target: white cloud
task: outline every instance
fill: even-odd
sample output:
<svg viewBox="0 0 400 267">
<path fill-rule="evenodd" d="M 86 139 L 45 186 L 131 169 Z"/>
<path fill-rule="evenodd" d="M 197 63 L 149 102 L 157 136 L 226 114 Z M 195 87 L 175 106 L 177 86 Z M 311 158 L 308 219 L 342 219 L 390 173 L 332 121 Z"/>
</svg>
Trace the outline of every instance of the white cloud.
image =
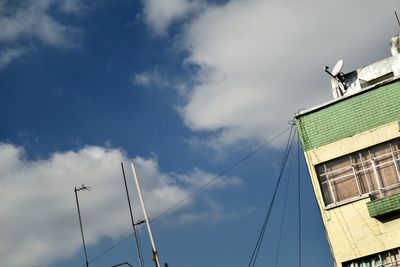
<svg viewBox="0 0 400 267">
<path fill-rule="evenodd" d="M 78 46 L 78 39 L 82 31 L 75 27 L 59 22 L 51 12 L 56 10 L 66 14 L 76 14 L 81 10 L 81 6 L 76 0 L 65 0 L 59 1 L 53 0 L 31 1 L 23 1 L 17 2 L 2 0 L 0 6 L 0 58 L 9 60 L 2 60 L 2 67 L 9 63 L 14 59 L 22 55 L 21 51 L 27 52 L 28 48 L 36 44 L 47 45 L 62 48 L 72 48 Z M 10 56 L 10 51 L 13 51 L 14 56 Z"/>
<path fill-rule="evenodd" d="M 160 35 L 164 35 L 171 24 L 175 21 L 184 18 L 193 12 L 200 9 L 202 5 L 202 1 L 198 0 L 142 0 L 144 5 L 143 14 L 145 23 L 152 29 L 155 34 Z"/>
<path fill-rule="evenodd" d="M 144 71 L 133 74 L 132 81 L 133 84 L 145 87 L 149 87 L 162 88 L 170 85 L 170 81 L 164 77 L 162 73 L 156 68 L 151 69 L 153 70 Z"/>
<path fill-rule="evenodd" d="M 318 1 L 288 1 L 237 0 L 228 2 L 220 6 L 210 5 L 193 19 L 186 22 L 185 30 L 182 34 L 182 45 L 189 54 L 183 64 L 195 66 L 198 70 L 190 84 L 185 101 L 179 111 L 186 125 L 194 131 L 206 132 L 213 135 L 207 140 L 214 148 L 234 144 L 244 140 L 265 141 L 285 127 L 286 123 L 299 109 L 309 107 L 331 99 L 329 78 L 323 71 L 324 65 L 333 65 L 340 57 L 345 59 L 345 72 L 373 62 L 389 55 L 388 41 L 396 32 L 395 18 L 390 16 L 398 5 L 398 1 L 388 1 L 383 5 L 373 1 L 343 1 L 322 3 Z"/>
<path fill-rule="evenodd" d="M 56 152 L 47 159 L 37 160 L 30 160 L 26 159 L 22 148 L 9 144 L 0 144 L 0 226 L 2 230 L 0 248 L 0 255 L 2 266 L 16 267 L 29 266 L 45 266 L 50 263 L 72 255 L 80 250 L 81 244 L 77 214 L 73 188 L 82 184 L 93 187 L 91 192 L 83 191 L 79 192 L 82 215 L 84 223 L 86 241 L 89 246 L 95 244 L 105 237 L 117 238 L 130 232 L 129 217 L 120 167 L 120 161 L 129 161 L 121 150 L 109 148 L 90 146 L 77 151 Z M 176 181 L 177 174 L 161 173 L 156 159 L 136 157 L 134 161 L 141 179 L 143 192 L 151 218 L 183 198 L 190 192 L 197 183 L 190 180 L 201 178 L 200 173 L 209 177 L 212 175 L 196 169 L 193 176 L 189 173 L 185 174 L 186 181 Z M 126 167 L 126 171 L 134 203 L 138 203 L 132 180 L 130 169 Z M 136 219 L 142 219 L 139 207 L 135 206 Z"/>
<path fill-rule="evenodd" d="M 203 211 L 197 212 L 183 212 L 174 218 L 173 223 L 182 225 L 183 224 L 187 224 L 202 223 L 200 224 L 209 223 L 214 223 L 219 222 L 225 220 L 239 219 L 244 215 L 237 212 L 229 212 L 225 210 L 223 206 L 210 199 L 206 199 L 205 202 L 208 209 Z"/>
<path fill-rule="evenodd" d="M 135 73 L 132 79 L 132 82 L 135 84 L 139 85 L 146 86 L 150 85 L 153 81 L 153 78 L 150 73 L 146 72 L 142 72 L 138 73 Z"/>
<path fill-rule="evenodd" d="M 239 185 L 241 184 L 241 180 L 237 177 L 223 177 L 216 179 L 216 175 L 209 173 L 203 171 L 197 168 L 195 168 L 189 173 L 174 173 L 172 174 L 176 179 L 177 180 L 194 187 L 199 187 L 214 180 L 211 186 L 214 187 L 219 187 L 228 185 L 235 186 Z"/>
<path fill-rule="evenodd" d="M 0 53 L 0 69 L 6 66 L 11 62 L 17 58 L 21 57 L 23 55 L 27 52 L 27 49 L 22 47 L 16 47 L 14 48 L 9 48 L 3 49 Z"/>
</svg>

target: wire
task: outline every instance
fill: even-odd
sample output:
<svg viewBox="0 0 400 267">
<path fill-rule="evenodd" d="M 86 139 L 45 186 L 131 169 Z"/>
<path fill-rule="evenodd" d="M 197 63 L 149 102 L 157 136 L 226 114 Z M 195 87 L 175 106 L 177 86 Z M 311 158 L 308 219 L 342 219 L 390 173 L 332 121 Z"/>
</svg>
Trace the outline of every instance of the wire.
<svg viewBox="0 0 400 267">
<path fill-rule="evenodd" d="M 284 223 L 286 216 L 286 211 L 288 195 L 289 188 L 292 169 L 293 156 L 295 156 L 292 153 L 292 157 L 290 161 L 289 162 L 289 167 L 288 165 L 289 172 L 287 176 L 286 187 L 285 191 L 283 208 L 282 215 L 281 219 L 279 232 L 278 239 L 277 250 L 275 256 L 275 262 L 274 266 L 277 267 L 278 265 L 279 260 L 281 243 L 283 230 Z"/>
<path fill-rule="evenodd" d="M 249 153 L 227 168 L 215 176 L 210 180 L 199 187 L 190 193 L 185 197 L 170 207 L 163 211 L 158 215 L 149 221 L 153 222 L 180 206 L 184 202 L 198 194 L 198 193 L 217 180 L 221 178 L 226 174 L 248 159 L 255 154 L 290 130 L 290 136 L 293 129 L 293 125 L 292 125 L 281 132 L 253 150 Z M 130 233 L 130 234 L 117 242 L 112 246 L 101 253 L 97 256 L 92 259 L 89 263 L 92 263 L 120 245 L 122 243 L 129 239 L 134 233 Z M 137 232 L 141 231 L 144 227 L 137 229 Z"/>
<path fill-rule="evenodd" d="M 110 267 L 116 267 L 124 265 L 129 265 L 127 266 L 134 267 L 128 262 L 124 262 L 119 264 L 117 264 Z"/>
<path fill-rule="evenodd" d="M 260 248 L 262 243 L 266 228 L 268 224 L 272 209 L 273 203 L 274 205 L 276 195 L 282 178 L 283 174 L 293 143 L 294 138 L 294 134 L 292 135 L 294 125 L 290 126 L 290 131 L 285 150 L 284 155 L 279 173 L 276 185 L 274 191 L 273 196 L 267 210 L 267 213 L 265 218 L 261 229 L 255 246 L 254 248 L 248 264 L 248 267 L 252 266 L 253 267 L 255 266 L 258 256 Z"/>
<path fill-rule="evenodd" d="M 270 216 L 276 195 L 282 176 L 284 168 L 286 164 L 292 145 L 293 141 L 293 137 L 292 136 L 292 141 L 290 143 L 290 147 L 289 145 L 288 147 L 291 134 L 291 132 L 289 135 L 288 142 L 286 147 L 285 154 L 283 162 L 281 166 L 280 175 L 279 173 L 277 184 L 274 192 L 273 197 L 269 206 L 267 214 L 265 219 L 259 236 L 254 250 L 253 251 L 252 256 L 250 260 L 249 265 L 250 267 L 250 265 L 254 267 L 257 260 L 260 248 L 262 243 L 266 228 L 268 224 Z"/>
<path fill-rule="evenodd" d="M 248 159 L 266 146 L 285 133 L 290 129 L 293 127 L 291 126 L 290 126 L 282 132 L 268 141 L 258 147 L 252 151 L 232 165 L 224 170 L 207 182 L 190 193 L 185 197 L 169 208 L 166 209 L 153 219 L 150 221 L 155 221 L 167 213 L 175 209 L 188 199 L 191 198 L 196 195 L 202 190 L 212 183 L 221 178 L 226 174 Z"/>
<path fill-rule="evenodd" d="M 110 251 L 112 250 L 127 240 L 134 234 L 132 233 L 128 235 L 127 236 L 120 240 L 109 248 L 105 250 L 97 256 L 93 258 L 93 259 L 89 261 L 89 265 L 90 264 L 97 260 L 106 254 Z M 139 230 L 141 230 L 140 228 Z"/>
<path fill-rule="evenodd" d="M 299 263 L 299 267 L 303 266 L 302 265 L 302 254 L 301 256 L 302 250 L 302 244 L 301 225 L 301 190 L 300 167 L 300 142 L 298 134 L 297 137 L 297 166 L 298 194 L 298 247 L 299 245 L 298 251 Z"/>
</svg>

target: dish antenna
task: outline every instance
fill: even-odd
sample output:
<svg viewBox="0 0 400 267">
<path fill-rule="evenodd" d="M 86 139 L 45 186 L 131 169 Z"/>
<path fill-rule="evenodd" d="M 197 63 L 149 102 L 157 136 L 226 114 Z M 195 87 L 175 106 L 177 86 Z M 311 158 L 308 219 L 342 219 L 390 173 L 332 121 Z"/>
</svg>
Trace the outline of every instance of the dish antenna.
<svg viewBox="0 0 400 267">
<path fill-rule="evenodd" d="M 340 59 L 335 65 L 331 73 L 329 70 L 329 66 L 325 66 L 325 72 L 329 74 L 333 79 L 337 81 L 338 84 L 336 88 L 336 93 L 338 96 L 342 96 L 346 93 L 347 89 L 347 87 L 344 82 L 345 82 L 345 77 L 343 73 L 341 71 L 343 67 L 344 63 L 342 59 Z"/>
<path fill-rule="evenodd" d="M 343 61 L 342 59 L 338 61 L 335 65 L 332 71 L 332 75 L 336 77 L 339 74 L 343 67 Z"/>
<path fill-rule="evenodd" d="M 338 77 L 343 67 L 344 62 L 343 61 L 341 58 L 335 65 L 331 73 L 329 70 L 329 66 L 325 66 L 325 72 L 326 72 L 331 76 L 336 79 L 340 81 L 340 77 Z"/>
</svg>

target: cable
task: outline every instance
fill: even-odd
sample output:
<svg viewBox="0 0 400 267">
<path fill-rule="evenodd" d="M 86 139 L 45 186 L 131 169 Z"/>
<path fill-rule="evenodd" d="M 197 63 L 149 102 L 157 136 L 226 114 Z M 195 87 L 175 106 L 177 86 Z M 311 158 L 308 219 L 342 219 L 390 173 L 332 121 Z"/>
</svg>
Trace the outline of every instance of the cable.
<svg viewBox="0 0 400 267">
<path fill-rule="evenodd" d="M 273 196 L 267 210 L 267 213 L 265 218 L 261 229 L 255 246 L 248 264 L 248 267 L 252 266 L 253 267 L 255 266 L 261 245 L 262 243 L 266 228 L 268 224 L 272 209 L 273 203 L 274 205 L 276 195 L 282 178 L 283 174 L 293 143 L 294 137 L 296 135 L 292 135 L 294 125 L 290 126 L 290 131 L 286 146 L 284 155 L 279 173 L 277 182 L 274 191 Z"/>
<path fill-rule="evenodd" d="M 232 170 L 255 154 L 262 149 L 267 145 L 285 133 L 290 129 L 293 127 L 291 126 L 286 129 L 282 132 L 268 141 L 258 147 L 252 151 L 232 165 L 224 170 L 207 182 L 190 193 L 185 197 L 169 208 L 166 209 L 153 219 L 151 221 L 155 221 L 167 213 L 176 208 L 184 202 L 190 198 L 191 198 L 199 193 L 199 192 L 218 179 L 224 176 L 224 175 Z"/>
<path fill-rule="evenodd" d="M 297 166 L 298 194 L 298 241 L 299 249 L 298 253 L 299 261 L 299 267 L 303 266 L 302 265 L 302 254 L 301 256 L 302 250 L 302 245 L 301 226 L 301 190 L 300 167 L 300 142 L 298 134 L 297 137 Z"/>
<path fill-rule="evenodd" d="M 289 162 L 289 167 L 288 165 L 289 172 L 287 176 L 286 187 L 285 191 L 283 208 L 282 215 L 281 219 L 279 232 L 278 239 L 277 250 L 275 256 L 275 262 L 274 266 L 277 267 L 278 265 L 279 258 L 280 254 L 280 249 L 281 245 L 282 235 L 284 223 L 286 216 L 286 211 L 288 194 L 292 169 L 293 156 L 295 156 L 292 153 L 292 157 L 290 161 Z"/>
<path fill-rule="evenodd" d="M 158 215 L 149 221 L 153 222 L 157 220 L 161 217 L 175 209 L 190 198 L 192 198 L 205 188 L 235 168 L 242 163 L 261 150 L 266 146 L 271 143 L 290 130 L 290 136 L 293 129 L 293 124 L 287 128 L 261 145 L 256 148 L 229 167 L 224 170 L 210 180 L 199 187 L 190 193 L 185 197 L 170 207 L 163 211 Z M 130 234 L 117 242 L 112 246 L 101 253 L 97 256 L 92 259 L 89 263 L 92 263 L 100 258 L 130 238 L 134 234 L 130 232 Z M 141 231 L 144 227 L 137 229 L 137 232 Z"/>
<path fill-rule="evenodd" d="M 271 204 L 269 208 L 265 223 L 263 226 L 263 231 L 261 236 L 260 237 L 258 247 L 255 254 L 254 261 L 252 266 L 254 267 L 255 264 L 258 257 L 259 251 L 261 247 L 262 242 L 265 234 L 266 228 L 268 224 L 274 202 L 278 188 L 279 188 L 280 183 L 287 160 L 292 146 L 293 141 L 293 137 L 289 148 L 287 148 L 286 153 L 287 153 L 283 164 L 282 164 L 279 178 L 276 189 L 274 193 L 273 199 L 271 200 Z M 290 140 L 290 139 L 291 138 L 287 139 Z"/>
<path fill-rule="evenodd" d="M 134 267 L 128 262 L 124 262 L 119 264 L 117 264 L 110 267 L 116 267 L 124 265 L 129 265 L 127 266 Z"/>
<path fill-rule="evenodd" d="M 252 256 L 248 265 L 254 267 L 259 253 L 265 232 L 267 226 L 269 221 L 270 216 L 276 195 L 282 176 L 284 168 L 286 164 L 292 145 L 293 141 L 293 137 L 290 146 L 289 145 L 288 147 L 291 134 L 292 133 L 290 133 L 287 146 L 286 147 L 284 159 L 281 168 L 277 183 L 273 197 L 269 206 L 267 214 L 265 219 L 259 236 L 254 250 L 253 251 Z"/>
<path fill-rule="evenodd" d="M 113 245 L 109 248 L 105 250 L 97 256 L 93 258 L 93 259 L 89 261 L 89 265 L 90 264 L 97 260 L 103 256 L 107 253 L 115 248 L 125 241 L 129 239 L 134 234 L 132 233 L 128 235 Z M 139 230 L 141 230 L 140 228 Z"/>
</svg>

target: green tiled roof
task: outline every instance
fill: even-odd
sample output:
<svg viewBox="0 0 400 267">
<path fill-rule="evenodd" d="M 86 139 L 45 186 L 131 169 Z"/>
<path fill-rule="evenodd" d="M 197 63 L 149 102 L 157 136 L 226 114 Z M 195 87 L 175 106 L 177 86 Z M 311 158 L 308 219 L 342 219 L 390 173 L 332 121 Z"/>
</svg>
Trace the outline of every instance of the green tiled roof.
<svg viewBox="0 0 400 267">
<path fill-rule="evenodd" d="M 368 130 L 400 119 L 400 80 L 383 85 L 337 101 L 312 111 L 301 114 L 296 116 L 296 124 L 303 147 L 305 151 L 325 145 Z"/>
</svg>

